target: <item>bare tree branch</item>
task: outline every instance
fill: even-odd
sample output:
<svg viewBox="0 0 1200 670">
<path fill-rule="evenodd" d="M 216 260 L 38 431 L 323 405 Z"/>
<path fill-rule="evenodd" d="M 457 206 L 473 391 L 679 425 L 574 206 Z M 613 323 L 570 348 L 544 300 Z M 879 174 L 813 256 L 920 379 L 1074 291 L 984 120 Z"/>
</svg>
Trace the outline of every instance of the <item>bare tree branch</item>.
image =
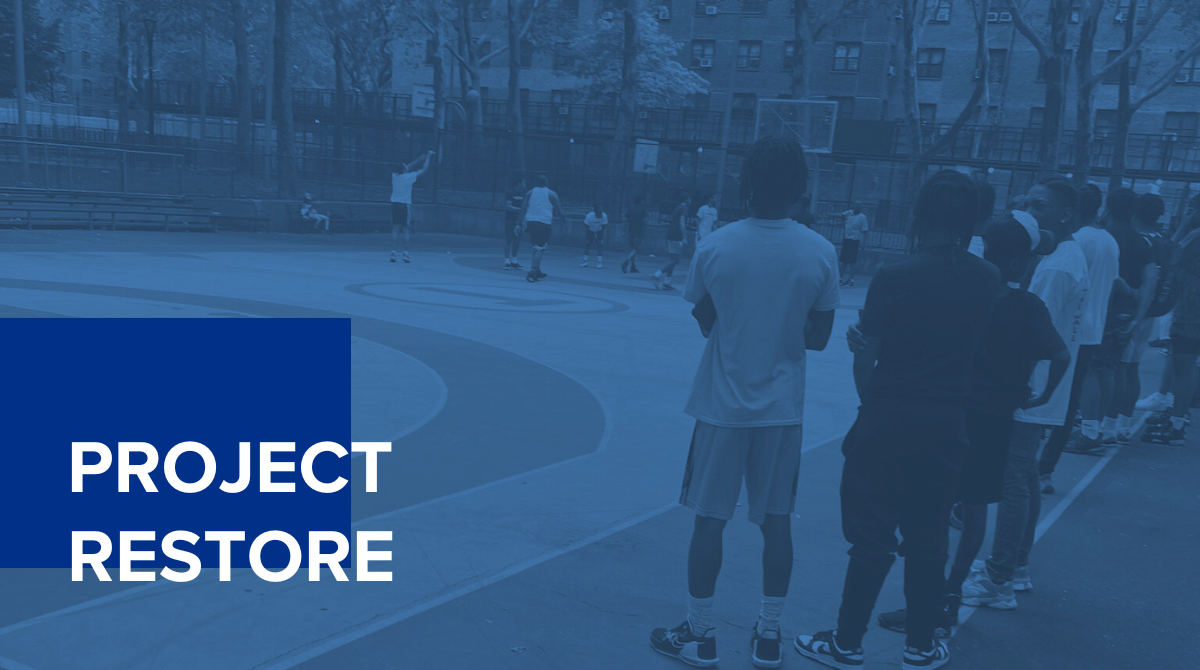
<svg viewBox="0 0 1200 670">
<path fill-rule="evenodd" d="M 1163 17 L 1174 5 L 1176 0 L 1162 0 L 1157 10 L 1143 29 L 1135 35 L 1133 40 L 1129 47 L 1125 49 L 1115 58 L 1092 74 L 1091 81 L 1099 81 L 1109 72 L 1122 65 L 1134 55 L 1152 32 Z M 1102 10 L 1103 0 L 1093 0 L 1095 11 Z"/>
<path fill-rule="evenodd" d="M 1200 53 L 1200 39 L 1196 39 L 1187 51 L 1182 52 L 1179 58 L 1172 63 L 1152 85 L 1148 88 L 1144 94 L 1130 104 L 1130 115 L 1134 113 L 1148 101 L 1165 91 L 1174 81 L 1175 77 L 1181 69 Z"/>
<path fill-rule="evenodd" d="M 1044 60 L 1048 59 L 1051 54 L 1047 45 L 1026 21 L 1020 7 L 1014 6 L 1011 8 L 1013 19 L 1013 23 L 1019 33 L 1026 38 L 1038 53 L 1040 58 Z"/>
</svg>

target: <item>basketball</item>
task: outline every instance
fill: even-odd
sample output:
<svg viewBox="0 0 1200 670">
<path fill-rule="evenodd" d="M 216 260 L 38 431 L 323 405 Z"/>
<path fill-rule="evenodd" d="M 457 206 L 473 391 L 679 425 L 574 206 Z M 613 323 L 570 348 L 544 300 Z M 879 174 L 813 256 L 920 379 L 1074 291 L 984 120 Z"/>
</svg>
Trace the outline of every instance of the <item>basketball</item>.
<svg viewBox="0 0 1200 670">
<path fill-rule="evenodd" d="M 478 101 L 480 99 L 481 95 L 478 89 L 473 88 L 468 90 L 466 96 L 469 101 L 474 102 Z"/>
</svg>

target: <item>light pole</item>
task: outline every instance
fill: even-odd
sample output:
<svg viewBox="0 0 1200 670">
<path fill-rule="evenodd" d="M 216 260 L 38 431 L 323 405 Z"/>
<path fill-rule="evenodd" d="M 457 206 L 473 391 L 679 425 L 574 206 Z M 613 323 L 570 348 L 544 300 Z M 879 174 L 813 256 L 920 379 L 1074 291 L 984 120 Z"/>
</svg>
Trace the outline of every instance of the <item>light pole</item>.
<svg viewBox="0 0 1200 670">
<path fill-rule="evenodd" d="M 148 81 L 147 102 L 148 120 L 147 127 L 150 143 L 153 144 L 155 139 L 155 100 L 154 77 L 154 33 L 157 21 L 151 18 L 145 18 L 144 23 L 147 37 L 148 51 Z"/>
</svg>

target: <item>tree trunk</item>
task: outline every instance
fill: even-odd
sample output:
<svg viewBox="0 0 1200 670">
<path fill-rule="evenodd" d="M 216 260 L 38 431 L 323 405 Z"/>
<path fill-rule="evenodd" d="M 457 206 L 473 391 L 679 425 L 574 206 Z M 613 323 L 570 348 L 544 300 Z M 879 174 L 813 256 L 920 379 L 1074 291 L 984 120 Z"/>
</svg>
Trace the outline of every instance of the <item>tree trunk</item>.
<svg viewBox="0 0 1200 670">
<path fill-rule="evenodd" d="M 610 187 L 612 191 L 609 196 L 610 207 L 614 207 L 619 211 L 623 211 L 623 205 L 620 201 L 629 152 L 634 143 L 634 131 L 636 110 L 637 80 L 637 58 L 640 47 L 640 40 L 638 20 L 640 9 L 637 0 L 624 0 L 624 20 L 621 75 L 614 140 L 609 156 Z"/>
<path fill-rule="evenodd" d="M 807 80 L 808 52 L 811 42 L 809 38 L 809 5 L 808 0 L 794 0 L 794 45 L 792 66 L 791 91 L 793 99 L 806 99 L 808 95 Z M 907 12 L 907 7 L 903 11 Z"/>
<path fill-rule="evenodd" d="M 508 54 L 509 79 L 508 86 L 508 105 L 511 173 L 515 175 L 524 175 L 526 168 L 525 151 L 520 91 L 520 0 L 507 0 L 507 28 L 509 45 Z"/>
<path fill-rule="evenodd" d="M 1109 178 L 1108 193 L 1122 187 L 1125 167 L 1129 126 L 1132 114 L 1130 98 L 1131 74 L 1130 60 L 1126 60 L 1120 67 L 1119 78 L 1117 125 L 1113 138 L 1114 146 L 1112 162 Z M 1128 19 L 1125 24 L 1123 49 L 1129 49 L 1133 42 L 1136 22 L 1137 2 L 1130 3 Z"/>
<path fill-rule="evenodd" d="M 1059 142 L 1061 134 L 1061 121 L 1064 103 L 1065 75 L 1069 66 L 1065 59 L 1067 36 L 1067 21 L 1070 10 L 1071 0 L 1051 0 L 1049 11 L 1050 37 L 1048 47 L 1051 52 L 1044 65 L 1046 83 L 1041 140 L 1039 147 L 1038 160 L 1041 169 L 1047 171 L 1057 171 L 1059 163 Z"/>
<path fill-rule="evenodd" d="M 1076 59 L 1078 77 L 1076 111 L 1076 125 L 1074 155 L 1074 179 L 1078 184 L 1086 183 L 1091 169 L 1091 158 L 1093 139 L 1092 124 L 1093 118 L 1093 96 L 1096 83 L 1093 77 L 1091 65 L 1094 51 L 1095 37 L 1098 28 L 1099 12 L 1088 11 L 1083 19 Z"/>
<path fill-rule="evenodd" d="M 130 130 L 130 57 L 128 5 L 123 1 L 118 4 L 118 63 L 115 87 L 116 100 L 118 105 L 118 143 L 122 145 L 131 143 Z"/>
<path fill-rule="evenodd" d="M 284 197 L 295 197 L 297 193 L 297 173 L 292 93 L 289 70 L 288 55 L 288 30 L 291 16 L 292 0 L 274 0 L 275 15 L 274 52 L 274 87 L 279 168 L 279 194 Z"/>
<path fill-rule="evenodd" d="M 231 0 L 232 19 L 233 25 L 232 33 L 235 56 L 235 73 L 237 126 L 236 131 L 235 149 L 242 169 L 248 172 L 252 169 L 252 144 L 253 116 L 252 83 L 250 69 L 248 22 L 246 12 L 246 0 Z"/>
<path fill-rule="evenodd" d="M 344 45 L 341 34 L 340 22 L 333 38 L 333 55 L 335 75 L 334 110 L 334 158 L 339 159 L 344 158 L 345 118 L 346 94 L 345 77 L 345 64 Z"/>
<path fill-rule="evenodd" d="M 904 114 L 908 151 L 911 158 L 909 163 L 907 191 L 914 196 L 918 187 L 920 169 L 917 159 L 922 153 L 923 147 L 921 121 L 917 93 L 916 67 L 917 59 L 917 44 L 916 35 L 919 5 L 922 0 L 905 0 L 902 11 L 903 15 L 902 21 L 904 60 L 902 79 L 904 102 Z"/>
</svg>

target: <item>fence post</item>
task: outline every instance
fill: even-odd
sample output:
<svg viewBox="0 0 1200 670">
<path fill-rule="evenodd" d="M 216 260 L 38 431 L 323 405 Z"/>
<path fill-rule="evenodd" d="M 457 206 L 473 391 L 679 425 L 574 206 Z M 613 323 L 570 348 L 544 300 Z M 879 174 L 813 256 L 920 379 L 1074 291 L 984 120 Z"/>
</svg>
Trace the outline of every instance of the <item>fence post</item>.
<svg viewBox="0 0 1200 670">
<path fill-rule="evenodd" d="M 124 150 L 121 150 L 121 193 L 127 193 L 128 152 Z"/>
<path fill-rule="evenodd" d="M 45 179 L 45 189 L 50 191 L 51 187 L 50 167 L 48 151 L 49 145 L 47 144 L 43 144 L 43 156 Z"/>
<path fill-rule="evenodd" d="M 72 149 L 69 145 L 67 148 L 67 160 L 68 182 L 68 186 L 69 190 L 74 191 L 74 181 L 73 179 L 74 163 L 72 159 Z M 89 222 L 89 229 L 90 227 L 90 220 Z"/>
</svg>

